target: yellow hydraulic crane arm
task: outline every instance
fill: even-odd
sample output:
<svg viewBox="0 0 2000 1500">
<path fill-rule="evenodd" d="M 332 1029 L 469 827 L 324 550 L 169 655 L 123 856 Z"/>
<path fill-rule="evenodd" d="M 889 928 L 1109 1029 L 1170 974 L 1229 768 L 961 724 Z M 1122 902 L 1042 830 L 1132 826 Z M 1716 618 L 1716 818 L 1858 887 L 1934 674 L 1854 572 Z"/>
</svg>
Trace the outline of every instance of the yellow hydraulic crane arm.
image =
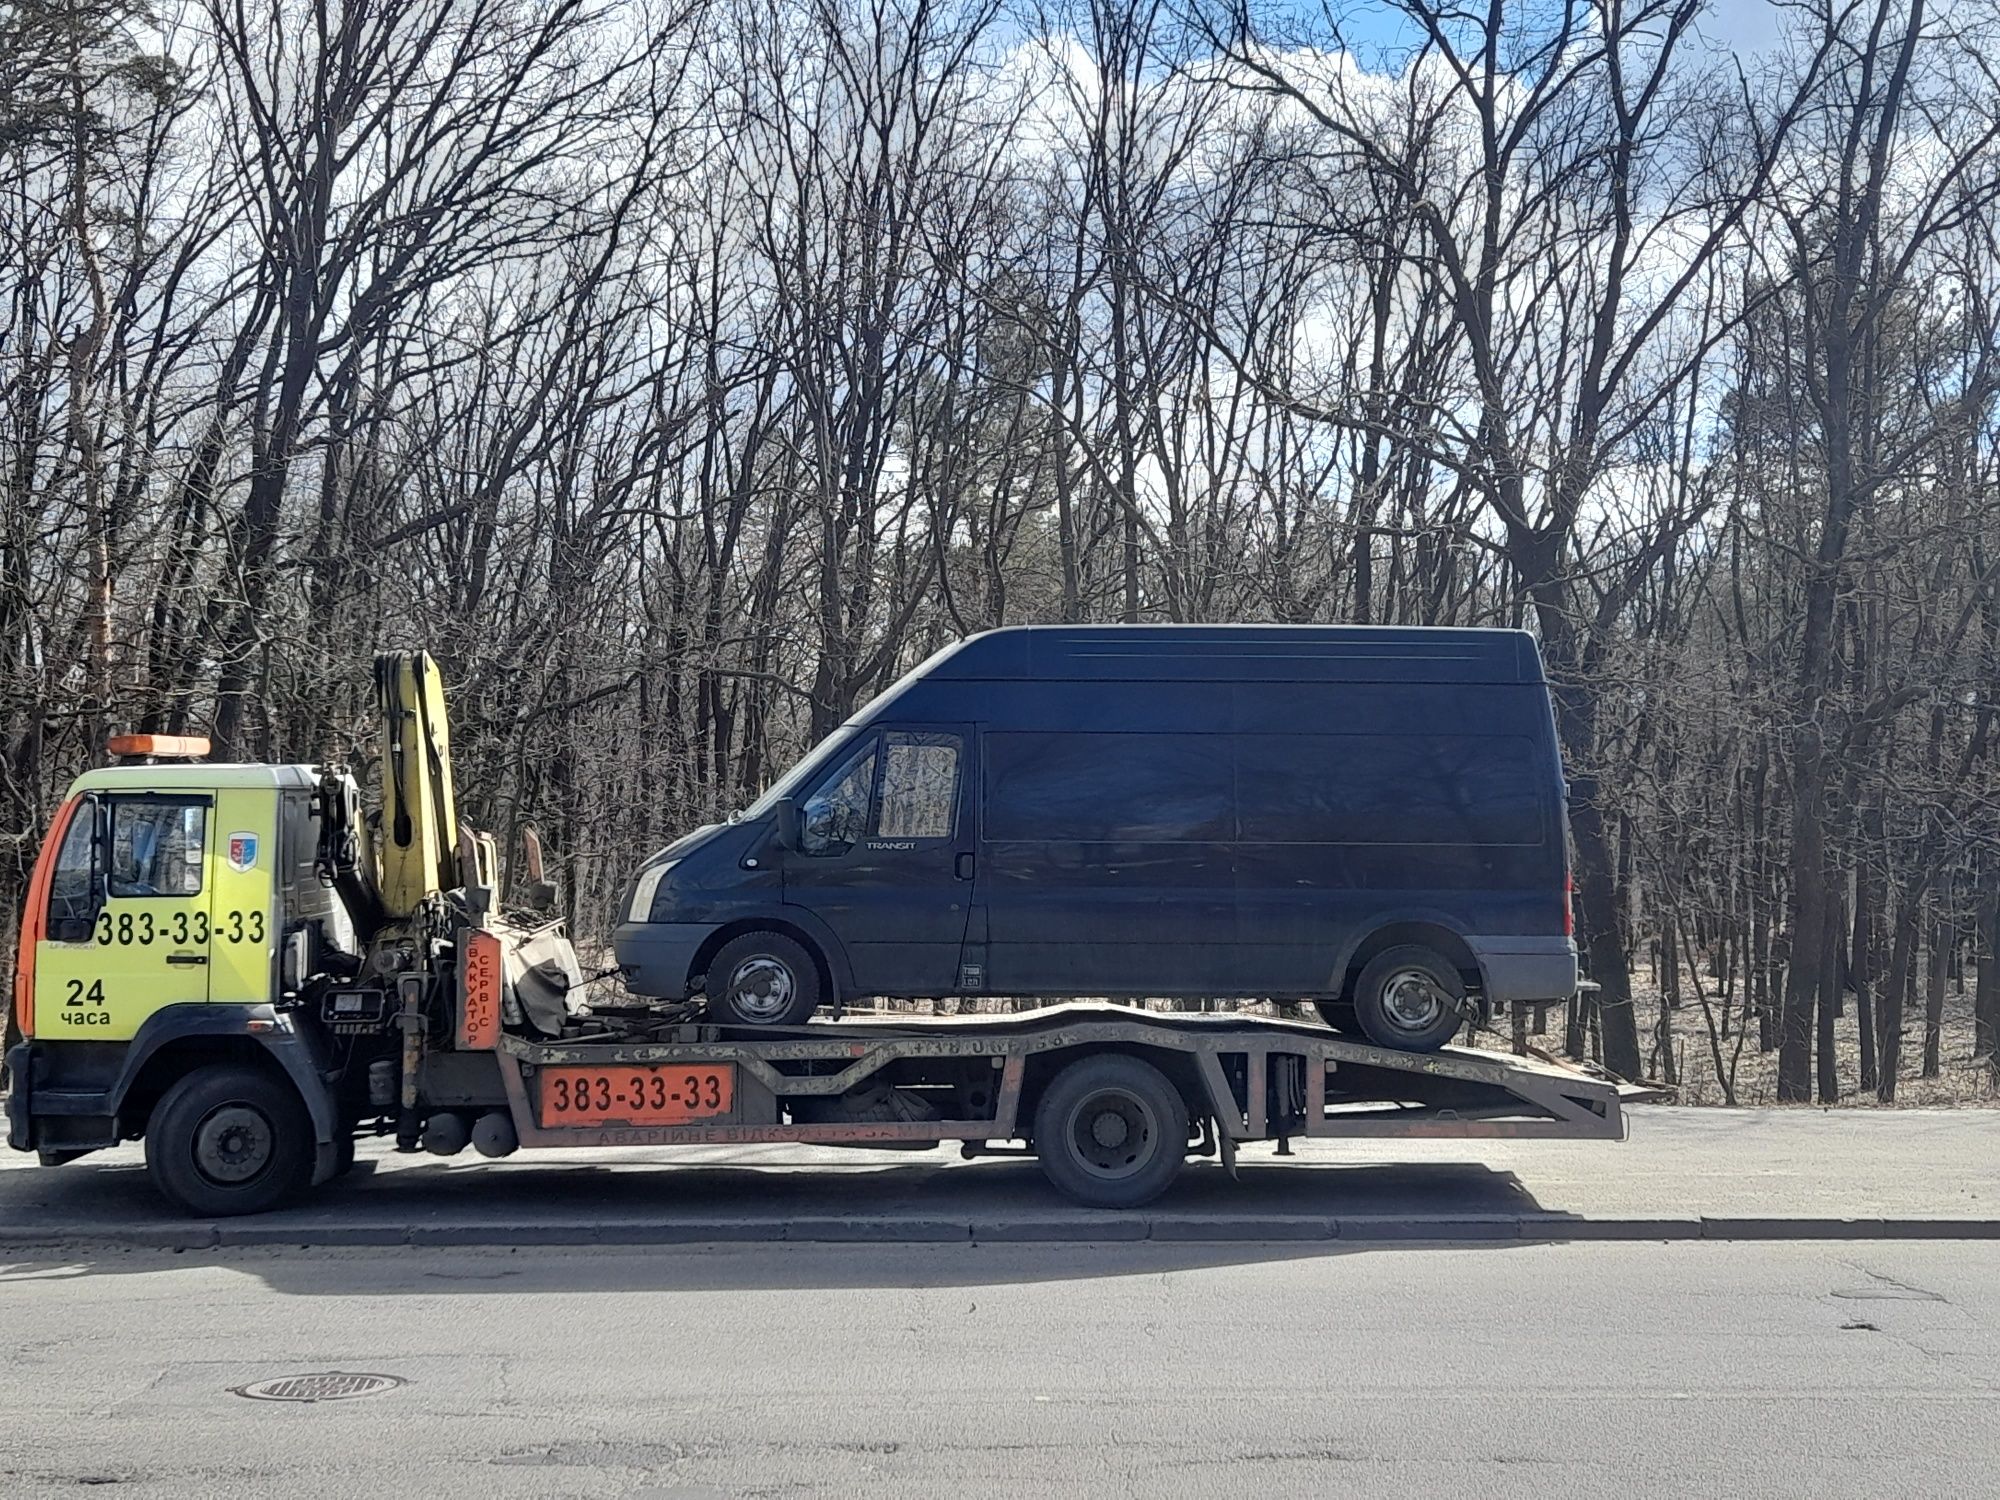
<svg viewBox="0 0 2000 1500">
<path fill-rule="evenodd" d="M 457 844 L 457 816 L 446 710 L 440 673 L 431 657 L 422 651 L 383 654 L 376 658 L 376 687 L 383 732 L 382 817 L 379 842 L 380 890 L 385 916 L 406 917 L 414 914 L 427 896 L 461 885 Z"/>
</svg>

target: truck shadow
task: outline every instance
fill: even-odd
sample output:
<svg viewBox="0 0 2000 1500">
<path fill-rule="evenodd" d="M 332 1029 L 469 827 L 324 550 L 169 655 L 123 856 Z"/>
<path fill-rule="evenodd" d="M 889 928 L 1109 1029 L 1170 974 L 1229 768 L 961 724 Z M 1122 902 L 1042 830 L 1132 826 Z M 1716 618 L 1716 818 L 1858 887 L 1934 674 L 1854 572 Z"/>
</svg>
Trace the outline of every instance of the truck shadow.
<svg viewBox="0 0 2000 1500">
<path fill-rule="evenodd" d="M 986 1159 L 968 1163 L 890 1158 L 887 1153 L 856 1153 L 856 1161 L 801 1167 L 776 1156 L 755 1162 L 522 1160 L 506 1163 L 418 1158 L 386 1164 L 363 1159 L 354 1175 L 321 1188 L 304 1205 L 236 1222 L 273 1226 L 367 1223 L 564 1225 L 586 1220 L 912 1216 L 1120 1217 L 1075 1207 L 1050 1187 L 1031 1160 Z M 1475 1162 L 1361 1163 L 1243 1163 L 1234 1178 L 1213 1162 L 1196 1161 L 1143 1214 L 1390 1216 L 1475 1216 L 1549 1213 L 1514 1173 Z M 168 1226 L 182 1221 L 155 1193 L 138 1163 L 93 1160 L 54 1170 L 8 1172 L 0 1181 L 0 1218 L 14 1226 L 87 1231 L 112 1223 Z"/>
<path fill-rule="evenodd" d="M 992 1160 L 966 1164 L 905 1163 L 820 1167 L 805 1171 L 755 1166 L 620 1164 L 499 1166 L 437 1164 L 405 1167 L 339 1186 L 317 1212 L 401 1212 L 416 1222 L 519 1212 L 538 1222 L 563 1221 L 573 1212 L 596 1217 L 768 1217 L 825 1216 L 1092 1215 L 1057 1195 L 1031 1161 Z M 1546 1211 L 1515 1174 L 1476 1163 L 1369 1164 L 1365 1165 L 1243 1164 L 1234 1179 L 1213 1163 L 1197 1163 L 1144 1212 L 1255 1215 L 1488 1215 Z"/>
<path fill-rule="evenodd" d="M 490 1292 L 980 1285 L 1142 1274 L 1434 1248 L 1499 1248 L 1560 1240 L 1562 1214 L 1540 1204 L 1513 1173 L 1476 1163 L 1242 1165 L 1235 1181 L 1214 1164 L 1194 1164 L 1160 1201 L 1129 1214 L 1080 1210 L 1056 1196 L 1030 1161 L 875 1164 L 809 1170 L 696 1164 L 461 1165 L 438 1162 L 356 1174 L 303 1208 L 229 1223 L 269 1238 L 262 1246 L 219 1247 L 194 1224 L 184 1251 L 143 1247 L 146 1236 L 173 1232 L 182 1224 L 153 1196 L 142 1171 L 110 1163 L 36 1174 L 38 1203 L 4 1205 L 15 1227 L 46 1227 L 59 1250 L 6 1252 L 0 1282 L 151 1272 L 210 1263 L 255 1276 L 280 1293 L 301 1295 Z M 1517 1222 L 1528 1214 L 1546 1221 L 1525 1241 Z"/>
<path fill-rule="evenodd" d="M 1528 1249 L 1561 1241 L 1559 1239 L 1393 1240 L 1072 1241 L 1027 1243 L 743 1243 L 530 1245 L 521 1247 L 272 1247 L 169 1251 L 99 1246 L 0 1257 L 0 1301 L 12 1288 L 104 1276 L 145 1276 L 205 1269 L 252 1277 L 278 1296 L 379 1298 L 398 1295 L 564 1296 L 658 1292 L 852 1291 L 998 1287 L 1248 1268 L 1368 1256 Z"/>
</svg>

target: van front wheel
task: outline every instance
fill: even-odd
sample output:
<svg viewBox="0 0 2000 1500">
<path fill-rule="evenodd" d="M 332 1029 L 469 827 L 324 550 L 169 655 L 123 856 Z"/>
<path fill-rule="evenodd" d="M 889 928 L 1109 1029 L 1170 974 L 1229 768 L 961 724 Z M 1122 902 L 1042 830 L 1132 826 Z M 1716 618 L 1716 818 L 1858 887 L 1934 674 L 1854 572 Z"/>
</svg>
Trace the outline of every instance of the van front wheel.
<svg viewBox="0 0 2000 1500">
<path fill-rule="evenodd" d="M 820 1001 L 819 974 L 810 954 L 795 940 L 774 932 L 751 932 L 729 942 L 718 952 L 708 968 L 705 987 L 709 1015 L 723 1024 L 749 1026 L 798 1025 L 811 1018 Z"/>
<path fill-rule="evenodd" d="M 1433 1052 L 1448 1043 L 1463 1025 L 1464 984 L 1455 969 L 1433 950 L 1418 944 L 1390 948 L 1370 959 L 1357 980 L 1353 1000 L 1355 1019 L 1362 1032 L 1378 1045 L 1413 1052 Z"/>
</svg>

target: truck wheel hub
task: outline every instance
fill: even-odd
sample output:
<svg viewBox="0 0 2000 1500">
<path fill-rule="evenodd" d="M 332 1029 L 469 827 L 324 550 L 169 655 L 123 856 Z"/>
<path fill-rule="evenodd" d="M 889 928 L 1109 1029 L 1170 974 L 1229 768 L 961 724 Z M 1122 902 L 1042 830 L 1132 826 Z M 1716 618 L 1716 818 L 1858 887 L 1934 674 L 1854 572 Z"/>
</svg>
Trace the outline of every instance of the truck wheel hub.
<svg viewBox="0 0 2000 1500">
<path fill-rule="evenodd" d="M 273 1135 L 269 1121 L 258 1111 L 246 1105 L 225 1105 L 211 1112 L 197 1130 L 194 1145 L 195 1164 L 204 1176 L 219 1184 L 237 1184 L 251 1179 L 267 1165 L 271 1154 Z"/>
<path fill-rule="evenodd" d="M 1142 1168 L 1149 1153 L 1148 1144 L 1154 1127 L 1151 1112 L 1143 1100 L 1121 1092 L 1101 1094 L 1087 1100 L 1074 1114 L 1071 1135 L 1073 1158 L 1094 1176 L 1117 1179 Z"/>
</svg>

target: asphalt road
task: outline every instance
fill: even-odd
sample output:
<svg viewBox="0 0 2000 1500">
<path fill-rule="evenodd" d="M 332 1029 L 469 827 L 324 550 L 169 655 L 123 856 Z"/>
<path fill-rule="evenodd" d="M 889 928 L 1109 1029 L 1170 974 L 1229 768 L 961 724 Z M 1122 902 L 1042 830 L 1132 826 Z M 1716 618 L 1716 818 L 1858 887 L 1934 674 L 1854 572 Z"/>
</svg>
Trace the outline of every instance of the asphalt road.
<svg viewBox="0 0 2000 1500">
<path fill-rule="evenodd" d="M 1879 1241 L 1865 1244 L 1615 1244 L 1470 1247 L 1294 1245 L 732 1246 L 725 1249 L 219 1251 L 201 1255 L 111 1249 L 13 1261 L 0 1274 L 0 1316 L 10 1354 L 0 1367 L 0 1492 L 66 1496 L 87 1483 L 132 1496 L 397 1494 L 509 1496 L 990 1495 L 1743 1496 L 1991 1495 L 2000 1466 L 2000 1244 Z M 335 1371 L 398 1376 L 404 1384 L 358 1400 L 279 1405 L 234 1393 L 261 1379 Z"/>
<path fill-rule="evenodd" d="M 101 1153 L 61 1168 L 38 1168 L 32 1157 L 0 1151 L 0 1245 L 123 1244 L 484 1244 L 875 1239 L 955 1241 L 1169 1238 L 1719 1238 L 1904 1234 L 2000 1235 L 2000 1115 L 1990 1111 L 1745 1110 L 1632 1109 L 1629 1141 L 1310 1141 L 1284 1161 L 1268 1146 L 1246 1148 L 1237 1181 L 1212 1162 L 1193 1163 L 1164 1198 L 1140 1214 L 1093 1213 L 1066 1204 L 1028 1160 L 960 1160 L 951 1149 L 918 1153 L 779 1146 L 525 1152 L 505 1161 L 396 1155 L 379 1142 L 364 1147 L 363 1170 L 294 1210 L 216 1225 L 178 1221 L 149 1188 L 137 1146 Z"/>
</svg>

